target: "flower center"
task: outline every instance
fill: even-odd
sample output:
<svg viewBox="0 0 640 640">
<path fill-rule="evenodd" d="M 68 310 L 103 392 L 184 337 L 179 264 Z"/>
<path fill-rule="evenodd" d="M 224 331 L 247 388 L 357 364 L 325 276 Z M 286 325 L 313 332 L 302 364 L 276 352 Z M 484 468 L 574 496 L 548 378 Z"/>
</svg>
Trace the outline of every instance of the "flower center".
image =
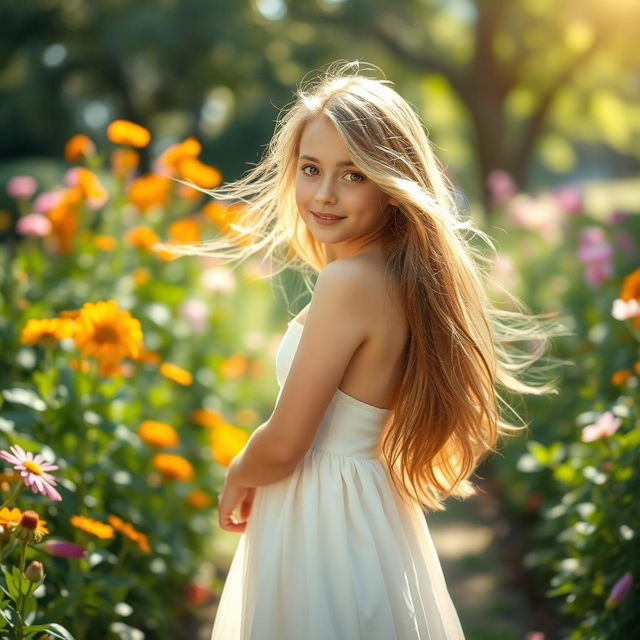
<svg viewBox="0 0 640 640">
<path fill-rule="evenodd" d="M 23 461 L 23 466 L 27 469 L 32 473 L 39 475 L 43 474 L 41 467 L 36 463 L 32 461 Z"/>
</svg>

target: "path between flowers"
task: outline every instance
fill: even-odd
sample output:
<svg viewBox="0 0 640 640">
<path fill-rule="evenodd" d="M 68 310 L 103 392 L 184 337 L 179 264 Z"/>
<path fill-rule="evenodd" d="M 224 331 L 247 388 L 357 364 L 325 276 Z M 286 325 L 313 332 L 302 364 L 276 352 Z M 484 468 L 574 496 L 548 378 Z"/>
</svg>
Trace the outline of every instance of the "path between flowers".
<svg viewBox="0 0 640 640">
<path fill-rule="evenodd" d="M 488 484 L 482 486 L 484 493 L 462 502 L 451 499 L 447 504 L 447 511 L 430 514 L 428 518 L 429 529 L 438 552 L 453 601 L 458 611 L 467 640 L 523 640 L 528 630 L 529 610 L 526 595 L 514 585 L 508 583 L 513 580 L 513 574 L 505 565 L 503 549 L 506 540 L 513 535 L 509 523 L 500 516 L 497 501 Z M 216 529 L 216 556 L 218 560 L 215 570 L 221 588 L 238 541 L 238 535 Z M 189 637 L 193 640 L 209 640 L 217 605 L 217 599 L 208 606 L 202 607 L 196 626 Z"/>
</svg>

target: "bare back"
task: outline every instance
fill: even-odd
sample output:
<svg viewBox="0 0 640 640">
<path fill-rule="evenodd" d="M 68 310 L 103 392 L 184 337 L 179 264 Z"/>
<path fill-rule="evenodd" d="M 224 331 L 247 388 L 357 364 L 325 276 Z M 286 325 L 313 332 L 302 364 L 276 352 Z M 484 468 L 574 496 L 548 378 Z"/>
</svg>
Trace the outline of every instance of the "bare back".
<svg viewBox="0 0 640 640">
<path fill-rule="evenodd" d="M 372 254 L 362 254 L 345 260 L 359 262 L 365 269 L 370 285 L 367 289 L 378 312 L 370 315 L 370 326 L 369 337 L 357 350 L 348 365 L 339 387 L 345 393 L 374 407 L 383 408 L 390 408 L 403 374 L 404 355 L 409 335 L 409 329 L 401 304 L 397 283 L 385 281 L 383 257 Z M 310 305 L 306 306 L 294 319 L 304 325 Z"/>
</svg>

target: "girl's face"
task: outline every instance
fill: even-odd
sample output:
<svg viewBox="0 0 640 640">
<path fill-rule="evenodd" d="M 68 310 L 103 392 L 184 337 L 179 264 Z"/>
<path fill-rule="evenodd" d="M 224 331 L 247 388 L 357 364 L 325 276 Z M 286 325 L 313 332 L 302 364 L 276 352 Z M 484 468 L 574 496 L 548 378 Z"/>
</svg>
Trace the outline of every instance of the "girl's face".
<svg viewBox="0 0 640 640">
<path fill-rule="evenodd" d="M 329 259 L 355 255 L 365 246 L 375 242 L 376 232 L 383 228 L 387 221 L 390 205 L 394 203 L 392 199 L 358 170 L 334 126 L 326 116 L 319 116 L 309 121 L 305 126 L 301 135 L 296 180 L 296 201 L 299 212 L 306 225 L 317 240 L 331 246 L 327 248 Z M 322 215 L 339 217 L 329 221 L 320 219 Z"/>
</svg>

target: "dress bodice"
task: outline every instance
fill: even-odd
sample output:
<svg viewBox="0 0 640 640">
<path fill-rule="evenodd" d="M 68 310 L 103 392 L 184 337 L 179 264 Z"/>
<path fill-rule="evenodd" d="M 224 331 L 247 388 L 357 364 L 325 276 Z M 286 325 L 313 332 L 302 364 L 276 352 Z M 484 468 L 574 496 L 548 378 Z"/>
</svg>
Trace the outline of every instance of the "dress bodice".
<svg viewBox="0 0 640 640">
<path fill-rule="evenodd" d="M 365 458 L 380 458 L 379 442 L 382 431 L 392 410 L 379 408 L 359 400 L 337 389 L 322 418 L 311 447 L 320 450 L 338 455 Z M 288 374 L 303 331 L 304 326 L 295 320 L 291 320 L 276 352 L 276 375 L 281 392 Z"/>
</svg>

